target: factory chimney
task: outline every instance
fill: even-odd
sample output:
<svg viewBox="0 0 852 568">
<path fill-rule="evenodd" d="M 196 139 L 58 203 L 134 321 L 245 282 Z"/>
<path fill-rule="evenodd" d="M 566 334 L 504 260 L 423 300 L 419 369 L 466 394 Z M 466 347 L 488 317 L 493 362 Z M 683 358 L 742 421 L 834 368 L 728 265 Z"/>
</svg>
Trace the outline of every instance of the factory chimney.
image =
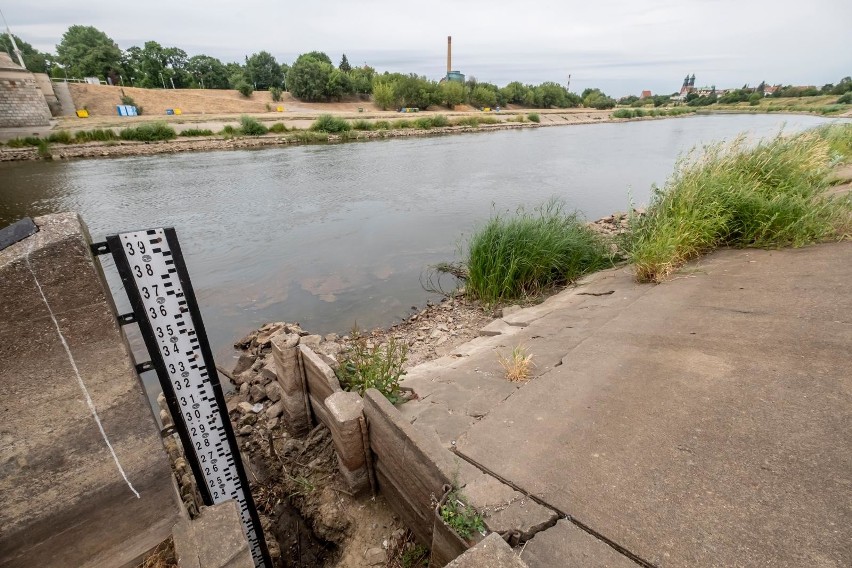
<svg viewBox="0 0 852 568">
<path fill-rule="evenodd" d="M 447 70 L 448 76 L 452 69 L 452 40 L 451 36 L 448 36 L 447 41 Z"/>
</svg>

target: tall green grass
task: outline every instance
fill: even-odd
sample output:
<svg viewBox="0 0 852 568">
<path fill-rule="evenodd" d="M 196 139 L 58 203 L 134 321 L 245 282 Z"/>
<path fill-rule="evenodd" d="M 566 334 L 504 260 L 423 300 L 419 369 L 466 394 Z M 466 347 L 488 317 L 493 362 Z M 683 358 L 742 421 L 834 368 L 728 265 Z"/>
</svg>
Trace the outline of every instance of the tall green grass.
<svg viewBox="0 0 852 568">
<path fill-rule="evenodd" d="M 140 141 L 146 142 L 172 140 L 176 137 L 176 133 L 173 128 L 164 123 L 150 123 L 134 127 L 126 128 L 120 131 L 119 136 L 122 140 Z"/>
<path fill-rule="evenodd" d="M 258 136 L 266 134 L 268 131 L 267 127 L 254 118 L 247 115 L 242 115 L 240 118 L 240 130 L 242 134 L 252 136 Z"/>
<path fill-rule="evenodd" d="M 663 188 L 655 188 L 646 215 L 632 220 L 627 247 L 639 281 L 660 282 L 685 262 L 720 246 L 763 247 L 801 246 L 834 237 L 852 227 L 852 202 L 850 198 L 833 195 L 828 191 L 831 167 L 839 160 L 849 158 L 852 125 L 835 125 L 824 129 L 808 131 L 794 136 L 779 136 L 751 147 L 742 136 L 730 143 L 707 147 L 700 156 L 694 153 L 681 160 Z"/>
<path fill-rule="evenodd" d="M 576 214 L 566 213 L 561 202 L 552 201 L 529 212 L 520 209 L 514 216 L 493 216 L 485 225 L 474 232 L 468 244 L 468 275 L 466 290 L 473 296 L 488 303 L 538 294 L 547 288 L 572 282 L 582 275 L 612 265 L 612 257 L 606 242 L 583 223 Z"/>
<path fill-rule="evenodd" d="M 332 133 L 340 133 L 348 131 L 352 128 L 349 122 L 339 117 L 328 114 L 324 114 L 319 116 L 315 122 L 311 125 L 310 130 L 312 131 Z"/>
</svg>

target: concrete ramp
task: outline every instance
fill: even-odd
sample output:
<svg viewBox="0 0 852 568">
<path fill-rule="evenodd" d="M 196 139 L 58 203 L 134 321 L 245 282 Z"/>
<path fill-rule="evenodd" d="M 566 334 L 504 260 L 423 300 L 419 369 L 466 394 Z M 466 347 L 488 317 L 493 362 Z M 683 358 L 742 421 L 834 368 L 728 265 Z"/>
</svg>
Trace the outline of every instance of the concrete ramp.
<svg viewBox="0 0 852 568">
<path fill-rule="evenodd" d="M 61 106 L 62 116 L 76 116 L 76 107 L 67 83 L 63 82 L 53 82 L 53 90 Z"/>
<path fill-rule="evenodd" d="M 641 563 L 654 566 L 852 567 L 852 243 L 845 242 L 792 250 L 770 251 L 721 251 L 691 265 L 665 284 L 615 289 L 612 296 L 631 295 L 635 300 L 606 316 L 607 304 L 583 310 L 567 307 L 529 325 L 523 332 L 534 335 L 537 326 L 562 317 L 566 331 L 562 362 L 519 389 L 466 430 L 456 442 L 459 453 L 575 520 L 602 541 Z M 562 523 L 535 536 L 530 542 L 529 565 L 540 565 L 537 559 L 559 558 L 559 545 L 572 542 L 569 527 Z M 577 339 L 567 327 L 591 317 L 608 322 Z M 547 351 L 559 345 L 559 335 L 548 337 Z M 638 296 L 630 291 L 641 287 L 646 291 Z"/>
</svg>

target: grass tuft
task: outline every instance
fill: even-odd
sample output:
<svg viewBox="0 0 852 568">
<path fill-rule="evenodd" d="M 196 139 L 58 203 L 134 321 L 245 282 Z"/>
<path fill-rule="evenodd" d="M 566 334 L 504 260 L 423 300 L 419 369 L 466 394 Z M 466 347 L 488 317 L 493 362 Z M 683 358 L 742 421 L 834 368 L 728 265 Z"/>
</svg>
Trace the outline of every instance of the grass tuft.
<svg viewBox="0 0 852 568">
<path fill-rule="evenodd" d="M 143 124 L 137 127 L 132 127 L 121 130 L 119 137 L 123 140 L 139 141 L 146 142 L 171 140 L 176 137 L 176 133 L 173 128 L 164 123 L 152 123 L 148 124 Z"/>
<path fill-rule="evenodd" d="M 839 159 L 849 159 L 852 125 L 835 125 L 789 137 L 779 135 L 756 146 L 749 146 L 742 136 L 729 143 L 707 147 L 700 156 L 693 152 L 678 163 L 674 173 L 663 188 L 655 188 L 646 215 L 632 220 L 627 249 L 639 281 L 660 282 L 685 262 L 721 246 L 772 248 L 786 246 L 798 247 L 839 236 L 852 227 L 852 201 L 849 196 L 836 196 L 828 192 L 831 167 Z"/>
<path fill-rule="evenodd" d="M 523 382 L 528 380 L 531 375 L 531 370 L 535 365 L 532 361 L 533 355 L 527 353 L 526 347 L 522 345 L 517 345 L 512 351 L 508 358 L 498 352 L 498 361 L 505 371 L 507 380 L 511 382 Z"/>
<path fill-rule="evenodd" d="M 468 244 L 468 278 L 466 289 L 474 297 L 487 302 L 494 302 L 538 294 L 547 288 L 570 283 L 583 275 L 612 265 L 613 259 L 605 240 L 586 226 L 575 214 L 567 214 L 559 201 L 552 201 L 535 209 L 532 213 L 520 210 L 512 217 L 494 216 L 485 225 L 474 232 Z"/>
<path fill-rule="evenodd" d="M 349 122 L 341 118 L 328 114 L 324 114 L 319 116 L 315 122 L 311 125 L 310 130 L 313 131 L 331 133 L 339 133 L 348 131 L 352 128 Z"/>
<path fill-rule="evenodd" d="M 209 129 L 186 129 L 181 132 L 179 136 L 186 137 L 194 137 L 213 136 L 213 131 Z"/>
<path fill-rule="evenodd" d="M 245 115 L 240 117 L 240 132 L 245 135 L 254 136 L 258 136 L 266 134 L 269 130 L 255 118 Z"/>
</svg>

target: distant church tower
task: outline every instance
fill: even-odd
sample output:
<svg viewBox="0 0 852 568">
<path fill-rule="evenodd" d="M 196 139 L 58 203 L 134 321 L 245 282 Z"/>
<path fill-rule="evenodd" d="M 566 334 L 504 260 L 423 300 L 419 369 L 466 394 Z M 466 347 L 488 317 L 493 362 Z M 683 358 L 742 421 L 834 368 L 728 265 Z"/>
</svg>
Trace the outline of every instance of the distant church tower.
<svg viewBox="0 0 852 568">
<path fill-rule="evenodd" d="M 689 80 L 689 85 L 687 85 L 691 88 L 694 88 L 695 84 L 695 78 L 694 72 Z"/>
</svg>

